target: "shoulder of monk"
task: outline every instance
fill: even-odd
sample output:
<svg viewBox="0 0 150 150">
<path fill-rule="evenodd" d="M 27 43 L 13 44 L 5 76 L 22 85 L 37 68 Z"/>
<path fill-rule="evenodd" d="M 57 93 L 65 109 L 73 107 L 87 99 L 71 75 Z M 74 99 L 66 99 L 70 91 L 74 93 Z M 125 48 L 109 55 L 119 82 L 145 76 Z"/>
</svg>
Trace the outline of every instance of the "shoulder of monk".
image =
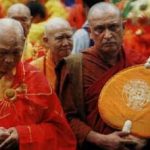
<svg viewBox="0 0 150 150">
<path fill-rule="evenodd" d="M 82 54 L 80 53 L 78 54 L 72 54 L 68 56 L 63 58 L 57 65 L 56 68 L 56 72 L 62 72 L 60 71 L 64 68 L 67 68 L 69 70 L 74 69 L 77 65 L 82 64 Z"/>
</svg>

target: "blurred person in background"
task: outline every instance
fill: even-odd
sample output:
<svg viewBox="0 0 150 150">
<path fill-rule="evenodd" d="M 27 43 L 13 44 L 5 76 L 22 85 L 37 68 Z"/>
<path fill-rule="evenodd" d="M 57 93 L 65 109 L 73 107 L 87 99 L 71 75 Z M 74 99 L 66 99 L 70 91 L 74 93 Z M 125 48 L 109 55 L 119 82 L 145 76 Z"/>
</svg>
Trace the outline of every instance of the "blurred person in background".
<svg viewBox="0 0 150 150">
<path fill-rule="evenodd" d="M 31 62 L 31 64 L 40 69 L 45 75 L 52 87 L 55 89 L 56 79 L 56 77 L 55 68 L 62 58 L 66 57 L 66 56 L 70 55 L 72 48 L 72 33 L 73 35 L 72 29 L 69 23 L 69 22 L 62 18 L 58 17 L 54 17 L 54 18 L 49 19 L 45 26 L 45 33 L 43 37 L 43 41 L 48 50 L 47 51 L 46 55 Z"/>
</svg>

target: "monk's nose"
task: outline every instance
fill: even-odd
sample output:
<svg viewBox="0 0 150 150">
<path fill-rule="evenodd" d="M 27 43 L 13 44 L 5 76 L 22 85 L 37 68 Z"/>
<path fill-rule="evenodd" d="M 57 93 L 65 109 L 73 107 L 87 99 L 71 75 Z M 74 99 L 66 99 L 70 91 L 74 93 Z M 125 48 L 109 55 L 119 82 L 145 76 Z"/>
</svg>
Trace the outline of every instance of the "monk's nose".
<svg viewBox="0 0 150 150">
<path fill-rule="evenodd" d="M 65 38 L 64 37 L 62 44 L 64 46 L 68 45 L 69 43 L 69 41 Z"/>
<path fill-rule="evenodd" d="M 110 39 L 112 36 L 112 34 L 110 30 L 108 29 L 106 29 L 104 35 L 105 40 L 106 39 Z"/>
</svg>

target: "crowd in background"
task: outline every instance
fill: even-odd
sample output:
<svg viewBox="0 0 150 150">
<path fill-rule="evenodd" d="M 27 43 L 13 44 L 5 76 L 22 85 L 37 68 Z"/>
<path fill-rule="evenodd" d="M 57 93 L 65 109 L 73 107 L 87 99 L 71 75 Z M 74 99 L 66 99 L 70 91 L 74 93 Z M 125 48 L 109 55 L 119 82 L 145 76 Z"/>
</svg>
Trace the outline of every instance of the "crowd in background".
<svg viewBox="0 0 150 150">
<path fill-rule="evenodd" d="M 7 9 L 13 4 L 18 3 L 23 3 L 29 7 L 31 11 L 31 15 L 33 16 L 32 23 L 28 37 L 30 43 L 31 43 L 28 49 L 32 49 L 32 55 L 30 51 L 27 55 L 26 53 L 25 59 L 30 61 L 45 54 L 45 50 L 41 38 L 43 34 L 44 30 L 44 25 L 49 18 L 56 17 L 61 17 L 68 20 L 70 24 L 74 31 L 74 32 L 78 29 L 82 28 L 87 29 L 85 24 L 87 9 L 92 3 L 99 2 L 98 0 L 93 1 L 87 0 L 32 0 L 0 0 L 0 17 L 2 18 L 6 16 Z M 121 9 L 124 20 L 124 26 L 125 30 L 124 35 L 124 41 L 126 48 L 126 52 L 132 57 L 134 54 L 134 63 L 143 63 L 150 54 L 149 45 L 149 27 L 150 5 L 150 0 L 144 0 L 142 1 L 138 0 L 104 0 L 114 3 Z M 81 49 L 86 47 L 82 46 L 81 45 Z M 76 44 L 74 44 L 75 49 Z M 76 41 L 73 42 L 76 43 Z M 86 41 L 87 42 L 88 38 Z M 74 49 L 73 52 L 74 54 Z M 135 56 L 136 53 L 136 58 Z"/>
<path fill-rule="evenodd" d="M 18 143 L 20 144 L 21 150 L 36 149 L 40 149 L 47 148 L 56 150 L 60 148 L 60 150 L 75 150 L 76 147 L 87 150 L 89 149 L 98 150 L 102 149 L 113 150 L 131 150 L 133 145 L 136 150 L 148 150 L 146 146 L 149 144 L 149 140 L 130 135 L 122 131 L 118 132 L 103 121 L 97 107 L 98 99 L 101 90 L 107 81 L 115 74 L 123 69 L 132 65 L 145 63 L 150 55 L 150 0 L 0 0 L 0 18 L 5 18 L 0 20 L 1 34 L 0 45 L 0 61 L 2 64 L 0 67 L 0 85 L 1 87 L 0 98 L 5 100 L 0 103 L 0 112 L 3 116 L 0 118 L 6 128 L 0 128 L 0 130 L 5 136 L 0 144 L 0 149 L 10 147 L 15 146 L 14 150 L 20 149 Z M 13 115 L 14 109 L 8 109 L 7 104 L 3 107 L 2 103 L 8 101 L 12 101 L 11 106 L 15 106 L 17 114 Z M 7 59 L 6 56 L 11 57 L 13 56 L 13 60 Z M 13 128 L 8 128 L 11 121 Z M 3 118 L 12 115 L 8 120 Z M 13 143 L 7 144 L 7 140 Z M 19 115 L 18 120 L 14 117 Z M 27 130 L 28 135 L 23 133 Z M 23 121 L 20 124 L 19 118 Z M 61 101 L 60 104 L 57 95 Z M 70 55 L 71 53 L 78 55 Z M 25 125 L 29 122 L 29 126 Z M 44 75 L 47 79 L 46 81 Z"/>
</svg>

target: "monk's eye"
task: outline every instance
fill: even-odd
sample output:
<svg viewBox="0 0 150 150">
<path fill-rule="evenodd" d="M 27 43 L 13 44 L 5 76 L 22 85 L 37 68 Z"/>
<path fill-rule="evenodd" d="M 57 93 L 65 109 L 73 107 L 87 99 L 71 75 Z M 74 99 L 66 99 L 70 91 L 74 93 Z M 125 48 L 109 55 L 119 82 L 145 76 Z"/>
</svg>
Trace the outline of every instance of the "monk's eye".
<svg viewBox="0 0 150 150">
<path fill-rule="evenodd" d="M 66 38 L 68 40 L 72 40 L 72 36 L 71 35 L 67 35 Z"/>
<path fill-rule="evenodd" d="M 0 52 L 0 56 L 3 57 L 7 55 L 8 55 L 8 53 L 4 51 L 2 52 Z"/>
<path fill-rule="evenodd" d="M 95 34 L 99 34 L 103 32 L 105 29 L 105 27 L 100 25 L 101 26 L 98 26 L 94 27 L 94 30 Z"/>
<path fill-rule="evenodd" d="M 28 18 L 27 17 L 23 17 L 22 19 L 21 17 L 21 21 L 26 22 L 28 21 Z"/>
<path fill-rule="evenodd" d="M 20 51 L 16 51 L 12 53 L 14 54 L 12 55 L 20 55 Z"/>
<path fill-rule="evenodd" d="M 55 41 L 56 40 L 60 41 L 63 40 L 63 36 L 57 36 L 59 37 L 55 37 Z"/>
<path fill-rule="evenodd" d="M 120 25 L 118 24 L 113 24 L 109 26 L 108 27 L 110 31 L 118 31 L 120 29 Z"/>
</svg>

